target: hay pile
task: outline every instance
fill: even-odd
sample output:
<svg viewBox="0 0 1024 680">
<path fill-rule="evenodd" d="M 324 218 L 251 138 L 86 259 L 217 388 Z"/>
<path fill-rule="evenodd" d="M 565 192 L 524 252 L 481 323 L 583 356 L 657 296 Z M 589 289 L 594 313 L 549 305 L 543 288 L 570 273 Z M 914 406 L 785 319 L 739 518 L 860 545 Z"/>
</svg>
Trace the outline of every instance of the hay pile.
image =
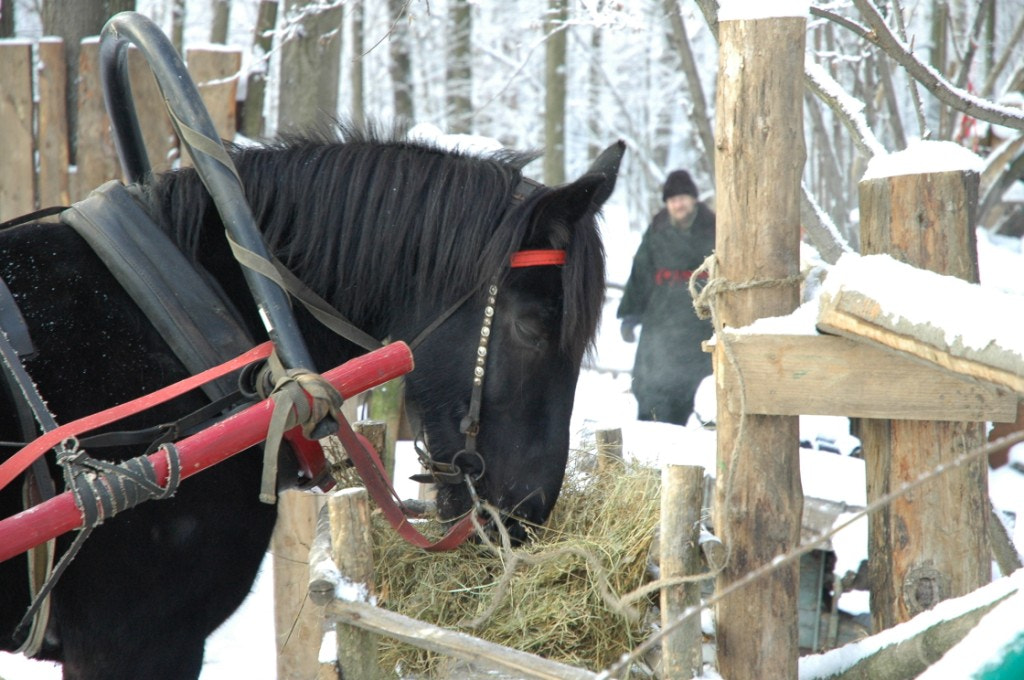
<svg viewBox="0 0 1024 680">
<path fill-rule="evenodd" d="M 596 479 L 570 472 L 553 515 L 529 545 L 509 551 L 495 545 L 468 544 L 451 553 L 427 553 L 408 546 L 382 519 L 374 522 L 375 563 L 380 605 L 390 610 L 555 660 L 597 671 L 610 665 L 650 634 L 644 617 L 650 605 L 646 598 L 625 607 L 618 599 L 646 582 L 648 552 L 659 515 L 660 475 L 648 468 L 628 466 L 612 478 Z M 401 668 L 403 675 L 427 675 L 446 666 L 445 658 L 389 640 L 381 640 L 381 667 Z"/>
</svg>

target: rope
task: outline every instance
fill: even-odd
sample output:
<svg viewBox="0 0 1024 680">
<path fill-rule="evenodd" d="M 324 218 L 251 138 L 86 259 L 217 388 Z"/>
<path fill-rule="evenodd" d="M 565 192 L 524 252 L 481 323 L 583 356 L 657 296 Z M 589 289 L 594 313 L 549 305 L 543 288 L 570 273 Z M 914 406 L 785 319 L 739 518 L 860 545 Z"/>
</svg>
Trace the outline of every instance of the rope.
<svg viewBox="0 0 1024 680">
<path fill-rule="evenodd" d="M 179 452 L 173 444 L 168 443 L 161 446 L 167 458 L 169 475 L 163 487 L 159 485 L 154 467 L 148 457 L 142 456 L 116 464 L 95 459 L 79 448 L 77 439 L 72 437 L 61 442 L 58 453 L 58 462 L 64 470 L 66 485 L 72 490 L 76 504 L 83 516 L 83 527 L 55 567 L 47 580 L 39 590 L 15 630 L 15 638 L 32 622 L 35 615 L 95 527 L 116 514 L 150 499 L 165 499 L 175 495 L 181 479 L 181 465 Z"/>
<path fill-rule="evenodd" d="M 728 470 L 717 470 L 718 474 L 724 473 L 724 500 L 720 509 L 723 514 L 719 526 L 725 526 L 731 505 L 728 501 L 732 498 L 734 479 L 741 445 L 746 439 L 747 410 L 744 378 L 730 340 L 725 333 L 718 306 L 718 295 L 757 288 L 776 288 L 800 283 L 804 279 L 800 273 L 781 279 L 753 279 L 743 282 L 731 282 L 719 276 L 717 256 L 712 252 L 694 272 L 689 281 L 689 287 L 695 311 L 699 318 L 711 320 L 716 341 L 720 343 L 727 359 L 736 376 L 739 396 L 739 421 L 737 432 L 729 458 Z M 726 543 L 726 559 L 716 572 L 721 571 L 731 558 L 733 545 Z M 699 286 L 702 273 L 707 275 L 707 284 Z"/>
</svg>

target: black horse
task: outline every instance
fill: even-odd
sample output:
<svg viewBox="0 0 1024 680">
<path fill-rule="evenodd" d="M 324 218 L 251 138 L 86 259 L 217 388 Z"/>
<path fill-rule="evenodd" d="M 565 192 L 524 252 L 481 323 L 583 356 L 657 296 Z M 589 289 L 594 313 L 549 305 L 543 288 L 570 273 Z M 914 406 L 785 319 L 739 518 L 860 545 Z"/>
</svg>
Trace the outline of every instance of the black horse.
<svg viewBox="0 0 1024 680">
<path fill-rule="evenodd" d="M 432 457 L 443 464 L 467 446 L 460 425 L 469 412 L 487 290 L 496 283 L 498 290 L 479 411 L 477 492 L 504 513 L 514 537 L 525 537 L 523 525 L 544 523 L 559 495 L 569 447 L 569 421 L 581 358 L 594 338 L 604 296 L 604 253 L 594 217 L 613 189 L 623 146 L 616 143 L 578 180 L 554 189 L 524 181 L 521 170 L 532 156 L 512 153 L 475 157 L 345 128 L 339 137 L 292 139 L 272 146 L 231 150 L 250 204 L 271 251 L 301 280 L 371 336 L 412 341 L 440 317 L 444 320 L 415 345 L 415 370 L 406 377 L 406 398 Z M 277 509 L 258 500 L 262 453 L 243 453 L 184 482 L 173 498 L 144 503 L 97 526 L 55 587 L 42 657 L 63 662 L 64 678 L 194 678 L 200 673 L 205 638 L 238 607 L 249 591 L 269 542 Z M 180 361 L 79 235 L 64 224 L 30 223 L 0 232 L 0 272 L 24 316 L 37 352 L 25 364 L 57 421 L 66 422 L 149 392 L 187 375 Z M 193 262 L 214 278 L 238 311 L 252 338 L 266 337 L 211 200 L 193 170 L 157 176 L 145 189 L 147 212 Z M 17 649 L 14 628 L 30 603 L 24 555 L 0 564 L 0 649 Z M 329 332 L 298 306 L 296 319 L 319 371 L 366 351 Z M 169 422 L 202 405 L 206 398 L 194 393 L 117 425 L 123 430 Z M 440 484 L 438 510 L 449 520 L 470 511 L 471 501 L 465 484 Z M 565 250 L 565 263 L 510 268 L 510 258 L 521 250 Z M 18 441 L 21 432 L 11 395 L 0 389 L 0 441 Z M 21 483 L 0 491 L 0 518 L 22 510 Z M 94 457 L 121 460 L 141 453 L 135 446 L 90 450 Z M 279 486 L 295 485 L 294 469 L 283 466 Z M 58 542 L 58 556 L 71 542 L 67 535 Z"/>
</svg>

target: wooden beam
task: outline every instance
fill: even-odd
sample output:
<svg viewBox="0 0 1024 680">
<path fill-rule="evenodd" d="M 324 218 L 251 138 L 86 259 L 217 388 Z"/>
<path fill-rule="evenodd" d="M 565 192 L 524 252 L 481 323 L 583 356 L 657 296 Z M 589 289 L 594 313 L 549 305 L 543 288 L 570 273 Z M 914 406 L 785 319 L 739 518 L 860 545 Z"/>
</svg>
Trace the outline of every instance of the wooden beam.
<svg viewBox="0 0 1024 680">
<path fill-rule="evenodd" d="M 415 647 L 449 655 L 512 673 L 517 678 L 537 678 L 547 680 L 595 680 L 599 675 L 590 671 L 574 667 L 503 646 L 392 612 L 365 602 L 336 599 L 324 608 L 325 615 L 339 624 L 345 624 L 390 637 Z"/>
<path fill-rule="evenodd" d="M 987 420 L 997 422 L 1011 422 L 1016 416 L 1017 398 L 1010 390 L 993 384 L 960 378 L 947 371 L 921 361 L 846 338 L 827 335 L 770 335 L 725 333 L 723 337 L 736 361 L 737 368 L 728 360 L 721 366 L 739 386 L 739 377 L 732 377 L 737 369 L 742 379 L 744 407 L 748 413 L 772 415 L 831 415 L 866 418 L 892 418 L 912 420 Z M 740 411 L 739 390 L 731 390 L 725 395 L 730 409 Z"/>
</svg>

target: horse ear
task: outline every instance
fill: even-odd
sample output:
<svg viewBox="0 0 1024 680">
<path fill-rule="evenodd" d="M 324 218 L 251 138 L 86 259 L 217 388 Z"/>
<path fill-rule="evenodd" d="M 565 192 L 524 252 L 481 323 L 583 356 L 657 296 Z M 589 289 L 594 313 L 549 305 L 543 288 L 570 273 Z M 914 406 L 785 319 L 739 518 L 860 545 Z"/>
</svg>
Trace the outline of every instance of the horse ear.
<svg viewBox="0 0 1024 680">
<path fill-rule="evenodd" d="M 620 139 L 607 148 L 597 157 L 588 170 L 586 174 L 599 174 L 605 176 L 606 182 L 601 186 L 601 191 L 594 196 L 593 200 L 596 206 L 600 206 L 608 199 L 615 187 L 618 171 L 627 145 Z"/>
<path fill-rule="evenodd" d="M 540 225 L 555 222 L 568 225 L 580 219 L 590 212 L 600 208 L 609 197 L 614 189 L 619 168 L 626 145 L 620 140 L 609 147 L 598 156 L 584 175 L 573 182 L 554 189 L 537 203 L 534 214 L 534 223 Z"/>
</svg>

